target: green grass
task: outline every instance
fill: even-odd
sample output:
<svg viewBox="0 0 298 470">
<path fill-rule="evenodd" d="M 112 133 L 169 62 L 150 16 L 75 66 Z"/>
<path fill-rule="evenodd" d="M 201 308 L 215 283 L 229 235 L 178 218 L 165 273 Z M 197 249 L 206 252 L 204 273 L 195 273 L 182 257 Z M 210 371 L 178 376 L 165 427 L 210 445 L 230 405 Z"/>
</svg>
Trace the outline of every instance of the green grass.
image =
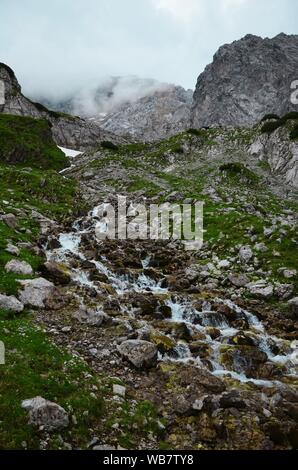
<svg viewBox="0 0 298 470">
<path fill-rule="evenodd" d="M 147 196 L 153 196 L 157 194 L 161 191 L 161 188 L 155 184 L 148 180 L 142 178 L 138 178 L 136 177 L 129 183 L 126 189 L 130 192 L 143 191 L 145 192 Z"/>
<path fill-rule="evenodd" d="M 27 166 L 33 166 L 37 168 L 61 170 L 68 165 L 68 160 L 60 149 L 57 147 L 52 138 L 51 129 L 49 122 L 45 120 L 10 115 L 0 114 L 0 162 L 8 164 Z"/>
<path fill-rule="evenodd" d="M 1 366 L 0 397 L 0 449 L 21 449 L 23 440 L 27 442 L 28 447 L 32 449 L 38 448 L 39 440 L 38 432 L 27 424 L 27 413 L 21 407 L 22 400 L 40 395 L 45 398 L 58 403 L 77 418 L 78 423 L 59 433 L 66 439 L 81 445 L 86 445 L 86 439 L 90 438 L 88 428 L 102 417 L 104 409 L 104 401 L 99 391 L 96 397 L 90 395 L 92 385 L 99 383 L 90 372 L 89 368 L 80 360 L 61 350 L 48 341 L 43 332 L 36 329 L 25 318 L 18 318 L 6 320 L 0 317 L 0 339 L 5 343 L 5 354 L 6 364 Z M 90 412 L 88 416 L 82 415 L 86 411 Z"/>
</svg>

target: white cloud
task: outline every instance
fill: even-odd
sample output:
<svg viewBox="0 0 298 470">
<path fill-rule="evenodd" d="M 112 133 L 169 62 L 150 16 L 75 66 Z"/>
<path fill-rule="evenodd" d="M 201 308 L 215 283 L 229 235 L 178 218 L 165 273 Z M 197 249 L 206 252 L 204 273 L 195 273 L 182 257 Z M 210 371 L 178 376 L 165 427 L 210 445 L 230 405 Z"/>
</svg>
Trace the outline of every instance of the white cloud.
<svg viewBox="0 0 298 470">
<path fill-rule="evenodd" d="M 189 23 L 196 17 L 200 14 L 204 5 L 204 0 L 152 0 L 155 7 L 159 10 L 169 14 L 175 21 L 180 22 L 185 24 Z"/>
</svg>

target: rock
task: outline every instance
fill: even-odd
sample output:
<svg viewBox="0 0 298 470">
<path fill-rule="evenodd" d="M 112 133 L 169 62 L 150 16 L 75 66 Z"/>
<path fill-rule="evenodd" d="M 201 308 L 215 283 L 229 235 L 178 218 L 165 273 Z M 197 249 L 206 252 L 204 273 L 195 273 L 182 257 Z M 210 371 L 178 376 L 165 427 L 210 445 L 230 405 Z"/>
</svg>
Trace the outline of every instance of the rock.
<svg viewBox="0 0 298 470">
<path fill-rule="evenodd" d="M 285 300 L 289 298 L 292 294 L 294 290 L 294 286 L 291 284 L 276 284 L 275 287 L 275 295 L 280 299 Z"/>
<path fill-rule="evenodd" d="M 2 221 L 10 228 L 12 229 L 16 229 L 18 225 L 17 219 L 15 215 L 10 213 L 9 214 L 5 214 L 1 216 Z"/>
<path fill-rule="evenodd" d="M 113 387 L 113 394 L 116 395 L 123 397 L 125 397 L 126 391 L 126 387 L 123 386 L 118 384 L 114 384 Z"/>
<path fill-rule="evenodd" d="M 192 99 L 192 90 L 185 90 L 181 87 L 172 85 L 161 84 L 148 95 L 134 100 L 129 104 L 124 104 L 106 117 L 101 124 L 104 129 L 120 135 L 127 135 L 128 128 L 134 139 L 142 141 L 157 141 L 183 131 L 189 127 L 189 118 Z M 146 79 L 145 83 L 144 87 L 146 87 Z"/>
<path fill-rule="evenodd" d="M 268 250 L 267 246 L 263 243 L 256 243 L 254 247 L 256 251 L 263 253 L 267 252 Z"/>
<path fill-rule="evenodd" d="M 14 256 L 19 256 L 20 252 L 19 248 L 9 243 L 6 248 L 5 251 L 9 253 Z"/>
<path fill-rule="evenodd" d="M 248 246 L 242 246 L 239 251 L 239 255 L 241 262 L 246 263 L 247 263 L 252 260 L 253 256 L 254 256 L 252 251 L 250 247 Z"/>
<path fill-rule="evenodd" d="M 48 432 L 54 431 L 68 427 L 69 423 L 69 417 L 66 411 L 62 407 L 55 403 L 47 400 L 39 396 L 31 399 L 25 400 L 22 403 L 22 408 L 28 411 L 28 415 L 29 419 L 28 424 L 41 429 Z"/>
<path fill-rule="evenodd" d="M 95 451 L 104 451 L 117 450 L 117 448 L 115 447 L 110 446 L 106 445 L 96 445 L 98 446 L 94 446 L 93 449 Z"/>
<path fill-rule="evenodd" d="M 298 297 L 296 297 L 288 301 L 288 304 L 290 308 L 291 312 L 293 315 L 293 316 L 297 318 L 298 316 Z"/>
<path fill-rule="evenodd" d="M 260 298 L 267 299 L 273 296 L 273 291 L 274 293 L 273 287 L 271 284 L 267 284 L 266 281 L 259 280 L 261 281 L 252 282 L 246 285 L 247 290 L 253 295 Z"/>
<path fill-rule="evenodd" d="M 54 294 L 55 290 L 54 284 L 50 282 L 43 278 L 38 278 L 31 280 L 20 280 L 19 282 L 23 288 L 23 290 L 19 290 L 19 300 L 25 305 L 34 308 L 44 308 L 46 300 L 50 298 Z"/>
<path fill-rule="evenodd" d="M 0 294 L 0 309 L 10 311 L 15 313 L 19 313 L 23 311 L 24 307 L 24 306 L 16 297 L 12 296 L 8 296 Z"/>
<path fill-rule="evenodd" d="M 98 327 L 102 326 L 103 323 L 109 319 L 108 315 L 106 315 L 103 311 L 99 310 L 95 310 L 82 307 L 79 311 L 75 316 L 77 320 L 78 320 L 82 323 L 89 324 L 87 325 Z"/>
<path fill-rule="evenodd" d="M 129 340 L 125 341 L 118 346 L 118 351 L 122 357 L 126 359 L 137 368 L 147 368 L 155 366 L 157 361 L 157 347 L 152 343 L 147 341 L 137 340 Z"/>
<path fill-rule="evenodd" d="M 8 273 L 12 273 L 22 275 L 26 275 L 30 276 L 33 275 L 33 270 L 29 263 L 26 262 L 13 259 L 14 260 L 9 261 L 5 266 L 5 271 Z"/>
<path fill-rule="evenodd" d="M 291 270 L 285 269 L 283 272 L 283 276 L 287 279 L 291 279 L 297 276 L 297 270 L 295 269 Z"/>
<path fill-rule="evenodd" d="M 225 269 L 229 268 L 231 264 L 230 261 L 226 260 L 221 260 L 218 264 L 218 268 L 221 269 Z"/>
<path fill-rule="evenodd" d="M 45 277 L 52 281 L 56 284 L 65 285 L 69 284 L 71 281 L 71 277 L 70 273 L 67 268 L 63 265 L 55 262 L 53 261 L 47 261 L 42 267 L 41 271 Z"/>
<path fill-rule="evenodd" d="M 229 126 L 240 127 L 251 126 L 258 122 L 268 113 L 275 113 L 281 116 L 292 110 L 296 110 L 290 99 L 291 92 L 290 87 L 291 82 L 297 79 L 298 59 L 298 36 L 281 34 L 271 39 L 264 39 L 250 34 L 239 40 L 223 46 L 215 54 L 212 64 L 208 65 L 205 70 L 199 77 L 194 95 L 191 116 L 192 126 L 198 128 L 205 126 Z"/>
<path fill-rule="evenodd" d="M 151 342 L 156 345 L 157 348 L 160 352 L 164 354 L 171 351 L 175 348 L 176 344 L 175 340 L 172 338 L 157 331 L 152 331 L 149 337 Z"/>
<path fill-rule="evenodd" d="M 229 281 L 236 287 L 245 287 L 249 282 L 249 281 L 248 277 L 244 274 L 230 274 L 228 277 Z"/>
<path fill-rule="evenodd" d="M 221 397 L 219 403 L 221 408 L 231 408 L 242 409 L 247 407 L 247 404 L 245 400 L 244 400 L 239 392 L 235 390 L 231 390 L 231 391 L 224 393 Z"/>
</svg>

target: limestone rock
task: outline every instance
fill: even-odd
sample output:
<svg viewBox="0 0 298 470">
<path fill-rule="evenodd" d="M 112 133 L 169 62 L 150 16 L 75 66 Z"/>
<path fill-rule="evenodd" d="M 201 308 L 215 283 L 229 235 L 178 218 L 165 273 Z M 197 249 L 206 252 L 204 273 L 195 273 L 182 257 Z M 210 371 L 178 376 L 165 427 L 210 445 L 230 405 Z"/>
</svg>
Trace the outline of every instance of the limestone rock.
<svg viewBox="0 0 298 470">
<path fill-rule="evenodd" d="M 193 127 L 212 126 L 251 126 L 261 120 L 264 115 L 271 113 L 282 115 L 296 108 L 290 101 L 291 90 L 290 84 L 297 79 L 298 59 L 298 35 L 288 36 L 284 34 L 280 34 L 271 39 L 248 35 L 238 41 L 222 46 L 215 55 L 212 64 L 208 65 L 203 73 L 199 76 L 194 96 L 191 117 Z"/>
<path fill-rule="evenodd" d="M 20 252 L 19 248 L 9 243 L 6 248 L 5 251 L 13 255 L 14 256 L 19 256 Z"/>
<path fill-rule="evenodd" d="M 16 297 L 12 296 L 8 296 L 0 294 L 0 309 L 1 309 L 18 313 L 22 312 L 24 308 L 24 306 Z"/>
<path fill-rule="evenodd" d="M 118 346 L 118 351 L 122 357 L 126 359 L 137 368 L 146 368 L 151 367 L 155 365 L 157 360 L 157 350 L 156 346 L 152 343 L 147 341 L 137 340 L 129 340 L 125 341 Z"/>
<path fill-rule="evenodd" d="M 265 281 L 260 280 L 260 281 L 253 282 L 246 285 L 246 287 L 252 295 L 256 296 L 257 297 L 267 299 L 273 296 L 273 286 Z"/>
<path fill-rule="evenodd" d="M 49 432 L 54 431 L 68 427 L 69 423 L 69 417 L 66 411 L 62 407 L 55 403 L 47 400 L 39 396 L 31 399 L 24 400 L 21 407 L 28 411 L 29 424 L 33 426 Z"/>
<path fill-rule="evenodd" d="M 64 285 L 68 285 L 71 281 L 71 277 L 70 273 L 67 268 L 62 265 L 52 261 L 47 261 L 42 267 L 42 271 L 43 275 L 52 281 L 57 284 Z"/>
<path fill-rule="evenodd" d="M 248 246 L 242 246 L 239 251 L 239 255 L 240 259 L 243 263 L 248 263 L 253 257 L 253 253 L 250 247 Z"/>
<path fill-rule="evenodd" d="M 16 215 L 8 213 L 10 214 L 5 214 L 1 216 L 2 221 L 10 228 L 13 229 L 17 228 L 18 222 L 17 224 L 17 220 Z"/>
<path fill-rule="evenodd" d="M 5 271 L 8 273 L 12 273 L 22 275 L 29 275 L 29 276 L 33 274 L 33 270 L 29 263 L 26 262 L 13 259 L 14 260 L 9 261 L 5 266 Z"/>
<path fill-rule="evenodd" d="M 54 294 L 55 290 L 54 284 L 50 282 L 43 278 L 38 278 L 31 280 L 20 280 L 19 282 L 23 288 L 23 290 L 19 290 L 19 298 L 22 303 L 27 306 L 34 308 L 45 308 L 45 302 Z"/>
</svg>

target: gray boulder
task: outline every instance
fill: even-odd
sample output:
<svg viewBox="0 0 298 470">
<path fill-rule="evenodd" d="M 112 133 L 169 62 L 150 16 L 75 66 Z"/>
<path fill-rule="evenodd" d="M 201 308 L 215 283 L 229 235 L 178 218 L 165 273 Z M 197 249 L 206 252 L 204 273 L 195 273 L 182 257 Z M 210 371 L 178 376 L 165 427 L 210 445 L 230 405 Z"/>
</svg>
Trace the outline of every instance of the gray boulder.
<svg viewBox="0 0 298 470">
<path fill-rule="evenodd" d="M 8 296 L 0 294 L 0 309 L 10 311 L 15 313 L 19 313 L 23 311 L 24 307 L 24 305 L 14 296 Z"/>
<path fill-rule="evenodd" d="M 33 274 L 33 270 L 29 263 L 26 262 L 13 259 L 14 260 L 9 261 L 5 266 L 5 271 L 8 273 L 12 273 L 22 275 L 29 275 L 29 276 Z"/>
<path fill-rule="evenodd" d="M 13 229 L 17 228 L 18 222 L 17 224 L 17 219 L 14 214 L 8 213 L 10 214 L 5 214 L 1 216 L 2 221 L 10 228 Z"/>
<path fill-rule="evenodd" d="M 20 252 L 19 248 L 9 243 L 6 248 L 5 251 L 14 256 L 19 256 Z"/>
<path fill-rule="evenodd" d="M 148 368 L 152 367 L 156 365 L 157 357 L 157 350 L 156 346 L 152 343 L 147 341 L 137 340 L 129 340 L 125 341 L 118 346 L 118 351 L 122 357 L 126 359 L 137 368 Z"/>
<path fill-rule="evenodd" d="M 34 308 L 45 308 L 45 301 L 51 297 L 55 293 L 55 288 L 54 284 L 50 282 L 43 278 L 38 278 L 31 280 L 20 280 L 19 282 L 23 288 L 23 290 L 19 290 L 19 300 L 25 305 Z"/>
<path fill-rule="evenodd" d="M 48 432 L 54 431 L 68 427 L 69 423 L 69 417 L 66 411 L 62 407 L 55 403 L 47 400 L 39 396 L 31 399 L 24 400 L 21 407 L 28 411 L 28 424 Z"/>
</svg>

